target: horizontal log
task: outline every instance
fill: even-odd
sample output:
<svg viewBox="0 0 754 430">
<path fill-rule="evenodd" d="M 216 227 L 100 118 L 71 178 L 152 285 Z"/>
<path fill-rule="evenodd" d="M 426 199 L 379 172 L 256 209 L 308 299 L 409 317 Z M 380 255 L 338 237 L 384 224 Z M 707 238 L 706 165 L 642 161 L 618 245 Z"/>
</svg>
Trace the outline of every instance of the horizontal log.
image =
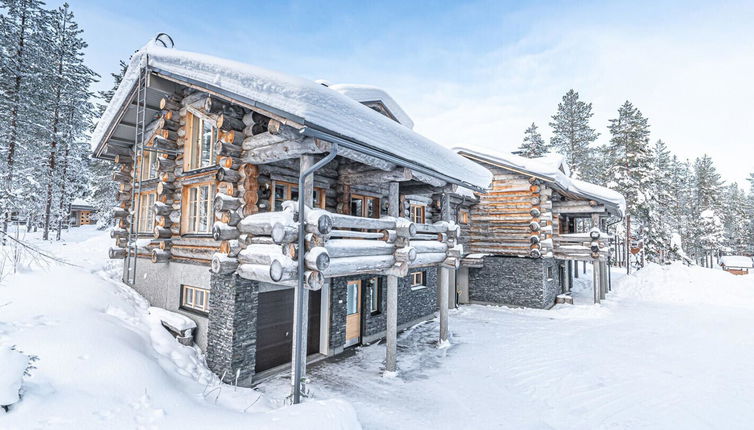
<svg viewBox="0 0 754 430">
<path fill-rule="evenodd" d="M 221 131 L 219 134 L 219 139 L 222 143 L 227 144 L 232 144 L 236 145 L 240 148 L 241 143 L 242 145 L 246 133 L 234 130 L 229 131 Z"/>
<path fill-rule="evenodd" d="M 447 243 L 440 242 L 436 241 L 422 241 L 412 240 L 410 242 L 410 246 L 416 249 L 417 253 L 447 253 L 448 247 Z"/>
<path fill-rule="evenodd" d="M 212 258 L 211 265 L 211 272 L 218 274 L 230 274 L 236 271 L 239 265 L 239 261 L 224 254 L 219 253 L 215 253 Z"/>
<path fill-rule="evenodd" d="M 380 255 L 376 256 L 365 256 L 338 258 L 331 258 L 329 268 L 323 272 L 326 277 L 331 277 L 346 276 L 373 273 L 378 273 L 393 266 L 396 263 L 394 255 Z"/>
<path fill-rule="evenodd" d="M 214 209 L 222 211 L 232 211 L 237 209 L 243 205 L 243 200 L 239 198 L 234 197 L 224 194 L 216 194 L 214 201 Z"/>
<path fill-rule="evenodd" d="M 410 264 L 411 267 L 415 267 L 431 265 L 435 265 L 440 263 L 444 261 L 447 257 L 447 253 L 418 253 L 416 259 L 412 262 Z"/>
<path fill-rule="evenodd" d="M 216 121 L 216 125 L 218 129 L 225 131 L 235 130 L 242 131 L 246 126 L 243 121 L 237 118 L 230 116 L 226 114 L 221 114 Z"/>
<path fill-rule="evenodd" d="M 386 255 L 392 255 L 396 248 L 394 244 L 389 243 L 379 240 L 340 239 L 339 239 L 331 239 L 325 242 L 325 246 L 331 258 L 337 258 L 363 256 Z"/>
<path fill-rule="evenodd" d="M 128 254 L 128 253 L 127 249 L 123 248 L 110 248 L 108 254 L 109 258 L 112 259 L 125 259 Z"/>
<path fill-rule="evenodd" d="M 230 240 L 239 238 L 240 234 L 241 233 L 237 227 L 231 226 L 225 223 L 221 222 L 215 222 L 212 229 L 212 233 L 214 240 L 220 241 L 223 240 Z"/>
<path fill-rule="evenodd" d="M 151 255 L 151 259 L 152 263 L 165 263 L 169 261 L 171 256 L 171 255 L 170 251 L 168 251 L 157 249 L 153 249 Z"/>
<path fill-rule="evenodd" d="M 230 182 L 235 183 L 241 180 L 241 176 L 238 171 L 223 167 L 220 167 L 217 171 L 216 175 L 216 179 L 221 182 Z"/>
<path fill-rule="evenodd" d="M 129 216 L 129 212 L 125 209 L 117 206 L 113 208 L 112 212 L 112 216 L 115 218 L 125 218 Z"/>
</svg>

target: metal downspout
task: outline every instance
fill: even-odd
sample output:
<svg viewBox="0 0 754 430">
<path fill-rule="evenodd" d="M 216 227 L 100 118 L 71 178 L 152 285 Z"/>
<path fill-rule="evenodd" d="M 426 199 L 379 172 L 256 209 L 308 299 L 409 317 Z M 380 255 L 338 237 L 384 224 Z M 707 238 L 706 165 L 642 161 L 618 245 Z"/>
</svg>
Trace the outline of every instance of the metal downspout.
<svg viewBox="0 0 754 430">
<path fill-rule="evenodd" d="M 303 198 L 304 184 L 307 177 L 331 161 L 337 156 L 338 150 L 338 143 L 333 143 L 329 154 L 305 171 L 300 172 L 298 184 L 299 188 L 298 213 L 298 280 L 295 295 L 295 301 L 300 305 L 295 308 L 297 310 L 295 331 L 294 348 L 296 351 L 293 364 L 294 379 L 293 396 L 293 403 L 296 404 L 300 403 L 301 393 L 301 378 L 303 367 L 305 363 L 306 352 L 301 352 L 299 348 L 303 341 L 303 323 L 302 306 L 304 284 L 305 266 L 305 260 L 304 256 L 305 252 L 305 203 Z"/>
</svg>

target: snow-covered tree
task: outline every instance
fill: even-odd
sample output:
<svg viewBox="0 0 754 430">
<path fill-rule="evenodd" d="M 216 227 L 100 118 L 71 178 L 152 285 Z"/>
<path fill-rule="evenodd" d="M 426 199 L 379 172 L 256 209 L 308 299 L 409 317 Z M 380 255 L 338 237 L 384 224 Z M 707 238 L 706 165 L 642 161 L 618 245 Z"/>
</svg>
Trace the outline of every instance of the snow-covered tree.
<svg viewBox="0 0 754 430">
<path fill-rule="evenodd" d="M 667 255 L 670 250 L 673 227 L 677 224 L 672 208 L 677 205 L 677 195 L 673 193 L 673 160 L 667 146 L 661 139 L 654 144 L 653 161 L 650 182 L 650 189 L 648 193 L 646 226 L 647 238 L 647 249 L 649 260 L 658 260 Z"/>
<path fill-rule="evenodd" d="M 554 131 L 550 141 L 551 147 L 565 156 L 573 176 L 589 180 L 589 176 L 593 176 L 595 172 L 590 169 L 590 161 L 592 149 L 591 145 L 600 134 L 588 124 L 593 115 L 591 103 L 586 103 L 580 100 L 578 93 L 571 89 L 563 97 L 558 106 L 557 112 L 552 116 L 552 120 L 549 124 Z"/>
<path fill-rule="evenodd" d="M 732 183 L 725 187 L 722 199 L 722 220 L 725 236 L 725 245 L 722 250 L 729 254 L 743 254 L 747 252 L 747 245 L 749 226 L 750 222 L 747 197 L 743 189 L 741 189 L 737 183 Z"/>
<path fill-rule="evenodd" d="M 19 179 L 29 176 L 28 164 L 19 161 L 36 149 L 34 144 L 38 131 L 38 122 L 44 110 L 38 96 L 46 61 L 44 36 L 48 14 L 42 7 L 43 3 L 37 0 L 0 0 L 0 12 L 5 11 L 0 17 L 0 152 L 2 156 L 0 163 L 0 173 L 3 179 L 0 189 L 0 212 L 3 233 L 7 231 L 8 223 L 13 212 L 19 214 L 24 211 L 20 199 L 31 191 L 18 185 Z M 4 234 L 2 240 L 5 244 Z"/>
<path fill-rule="evenodd" d="M 694 246 L 694 254 L 698 259 L 716 253 L 725 247 L 725 233 L 721 216 L 722 208 L 722 190 L 723 186 L 721 178 L 715 167 L 711 158 L 705 154 L 694 161 L 694 192 L 693 205 L 689 208 L 692 215 L 690 230 Z"/>
<path fill-rule="evenodd" d="M 538 128 L 534 122 L 525 130 L 523 141 L 518 150 L 521 155 L 528 158 L 533 158 L 540 157 L 549 152 L 549 147 L 544 140 L 538 130 Z"/>
<path fill-rule="evenodd" d="M 605 160 L 607 164 L 606 177 L 606 185 L 622 193 L 625 197 L 629 213 L 633 216 L 635 221 L 645 224 L 649 222 L 649 202 L 651 198 L 654 166 L 654 160 L 649 140 L 650 131 L 648 121 L 636 107 L 627 100 L 618 110 L 618 117 L 610 120 L 608 128 L 611 134 L 611 139 L 605 149 Z"/>
</svg>

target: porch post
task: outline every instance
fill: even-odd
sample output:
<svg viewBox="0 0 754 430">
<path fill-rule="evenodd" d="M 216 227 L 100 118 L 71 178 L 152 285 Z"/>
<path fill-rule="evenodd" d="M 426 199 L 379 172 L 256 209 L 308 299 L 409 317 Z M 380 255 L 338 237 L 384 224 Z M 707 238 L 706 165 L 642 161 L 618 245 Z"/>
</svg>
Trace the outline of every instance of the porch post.
<svg viewBox="0 0 754 430">
<path fill-rule="evenodd" d="M 605 261 L 599 260 L 600 276 L 600 299 L 605 299 L 607 291 L 607 265 Z"/>
<path fill-rule="evenodd" d="M 449 282 L 449 269 L 442 264 L 439 268 L 439 304 L 440 328 L 439 339 L 440 345 L 444 344 L 448 339 L 448 334 Z M 446 192 L 443 192 L 441 196 L 441 219 L 444 221 L 451 221 L 450 195 Z"/>
<path fill-rule="evenodd" d="M 398 276 L 389 275 L 387 278 L 387 301 L 386 324 L 386 364 L 385 368 L 386 372 L 397 372 L 397 322 L 398 300 Z M 389 186 L 388 205 L 389 216 L 399 218 L 399 182 L 390 182 Z"/>
<path fill-rule="evenodd" d="M 598 260 L 592 261 L 593 271 L 593 287 L 594 303 L 596 304 L 600 303 L 600 274 L 599 276 L 600 269 Z M 585 264 L 586 267 L 586 261 Z"/>
</svg>

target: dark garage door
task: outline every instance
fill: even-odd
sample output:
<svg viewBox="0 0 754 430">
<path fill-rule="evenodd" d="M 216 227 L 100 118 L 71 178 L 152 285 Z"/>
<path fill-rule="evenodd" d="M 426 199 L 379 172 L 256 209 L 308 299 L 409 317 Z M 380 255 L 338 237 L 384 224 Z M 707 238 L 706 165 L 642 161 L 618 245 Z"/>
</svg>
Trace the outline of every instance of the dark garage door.
<svg viewBox="0 0 754 430">
<path fill-rule="evenodd" d="M 260 293 L 258 300 L 256 361 L 255 370 L 258 373 L 291 361 L 292 339 L 294 288 Z M 309 355 L 319 351 L 320 305 L 321 293 L 318 291 L 309 293 L 309 324 L 307 348 Z"/>
</svg>

